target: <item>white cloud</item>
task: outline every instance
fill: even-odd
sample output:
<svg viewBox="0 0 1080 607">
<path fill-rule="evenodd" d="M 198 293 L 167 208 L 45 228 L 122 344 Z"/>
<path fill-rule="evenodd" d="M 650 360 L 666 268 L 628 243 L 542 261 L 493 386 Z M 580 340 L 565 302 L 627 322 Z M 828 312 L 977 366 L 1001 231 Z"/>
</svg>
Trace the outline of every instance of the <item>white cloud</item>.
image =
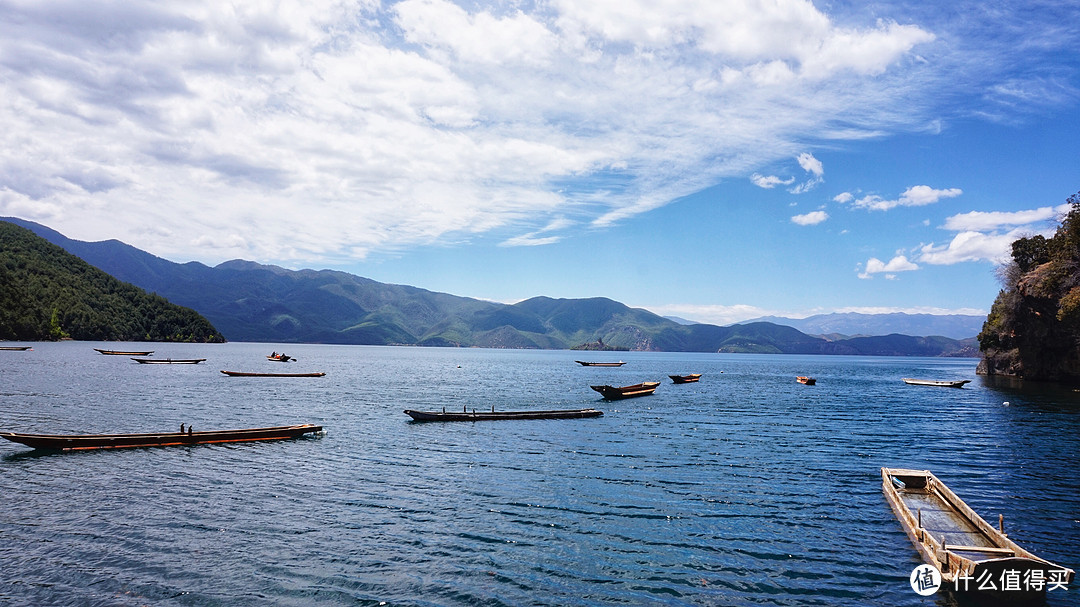
<svg viewBox="0 0 1080 607">
<path fill-rule="evenodd" d="M 886 200 L 877 195 L 869 195 L 854 201 L 854 206 L 858 208 L 865 208 L 871 210 L 887 210 L 901 206 L 908 207 L 923 206 L 935 203 L 944 198 L 952 198 L 961 195 L 963 191 L 958 188 L 952 188 L 939 190 L 923 185 L 918 185 L 910 187 L 902 193 L 898 199 L 892 200 Z M 844 198 L 849 201 L 854 199 L 849 195 Z"/>
<path fill-rule="evenodd" d="M 843 204 L 853 201 L 854 197 L 851 193 L 847 192 L 843 192 L 843 193 L 836 195 L 832 200 L 838 203 Z"/>
<path fill-rule="evenodd" d="M 752 183 L 764 189 L 771 189 L 778 185 L 788 185 L 794 182 L 794 177 L 784 180 L 776 176 L 765 176 L 755 173 L 750 178 Z"/>
<path fill-rule="evenodd" d="M 729 306 L 717 305 L 675 304 L 645 306 L 649 311 L 662 316 L 673 316 L 696 322 L 723 326 L 747 320 L 778 314 L 777 312 L 750 305 L 733 305 Z"/>
<path fill-rule="evenodd" d="M 955 231 L 978 231 L 982 232 L 995 230 L 1002 227 L 1006 227 L 1027 225 L 1050 221 L 1056 221 L 1062 216 L 1068 213 L 1071 208 L 1071 204 L 1063 204 L 1056 207 L 1042 207 L 1037 209 L 1012 212 L 985 212 L 975 211 L 951 216 L 947 218 L 943 227 L 948 230 Z"/>
<path fill-rule="evenodd" d="M 803 153 L 798 156 L 797 160 L 800 166 L 807 172 L 812 174 L 817 177 L 822 177 L 824 173 L 824 170 L 822 162 L 809 153 Z"/>
<path fill-rule="evenodd" d="M 804 214 L 796 215 L 791 218 L 791 221 L 799 225 L 815 225 L 826 221 L 830 216 L 824 211 L 819 210 Z"/>
<path fill-rule="evenodd" d="M 988 234 L 974 231 L 965 231 L 958 234 L 946 245 L 927 244 L 921 247 L 918 260 L 923 263 L 935 265 L 950 265 L 962 262 L 975 261 L 989 261 L 995 264 L 1005 264 L 1011 257 L 1011 243 L 1024 235 L 1024 231 L 1018 230 L 1006 234 L 992 233 Z"/>
<path fill-rule="evenodd" d="M 902 255 L 897 255 L 888 262 L 884 262 L 879 259 L 871 257 L 865 264 L 865 270 L 859 274 L 859 278 L 866 279 L 872 278 L 874 274 L 886 273 L 886 277 L 891 279 L 895 277 L 894 273 L 898 272 L 918 270 L 919 266 L 908 260 L 906 256 Z"/>
</svg>

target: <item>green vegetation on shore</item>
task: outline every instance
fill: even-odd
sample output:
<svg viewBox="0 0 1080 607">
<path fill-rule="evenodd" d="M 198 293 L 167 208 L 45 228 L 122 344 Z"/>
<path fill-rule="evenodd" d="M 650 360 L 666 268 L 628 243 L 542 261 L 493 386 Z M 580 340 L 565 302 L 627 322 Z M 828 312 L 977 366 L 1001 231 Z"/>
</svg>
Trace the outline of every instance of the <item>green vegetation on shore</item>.
<svg viewBox="0 0 1080 607">
<path fill-rule="evenodd" d="M 162 297 L 146 293 L 142 289 L 118 280 L 25 229 L 6 222 L 0 222 L 0 340 L 56 340 L 68 338 L 84 340 L 223 342 L 222 336 L 207 320 L 193 310 L 172 304 Z"/>
</svg>

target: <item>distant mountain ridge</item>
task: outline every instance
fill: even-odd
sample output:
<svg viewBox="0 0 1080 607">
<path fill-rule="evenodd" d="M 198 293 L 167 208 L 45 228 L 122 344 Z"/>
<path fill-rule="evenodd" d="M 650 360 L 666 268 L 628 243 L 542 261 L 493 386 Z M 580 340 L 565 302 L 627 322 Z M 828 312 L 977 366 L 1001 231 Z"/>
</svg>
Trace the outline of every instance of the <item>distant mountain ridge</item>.
<svg viewBox="0 0 1080 607">
<path fill-rule="evenodd" d="M 956 339 L 966 339 L 978 335 L 987 317 L 983 315 L 942 315 L 895 313 L 881 314 L 842 313 L 833 313 L 812 316 L 801 319 L 768 316 L 746 321 L 744 323 L 759 322 L 768 322 L 792 327 L 810 335 L 854 337 L 899 334 L 923 336 L 940 336 Z"/>
<path fill-rule="evenodd" d="M 202 313 L 230 341 L 243 341 L 561 349 L 595 341 L 632 350 L 874 355 L 879 353 L 929 355 L 971 356 L 974 352 L 974 341 L 938 340 L 900 336 L 833 341 L 810 336 L 791 327 L 764 322 L 722 327 L 704 324 L 683 325 L 645 310 L 633 308 L 607 298 L 567 299 L 536 297 L 511 305 L 434 292 L 410 286 L 387 284 L 334 270 L 292 270 L 240 260 L 229 261 L 212 268 L 197 262 L 177 264 L 115 240 L 90 243 L 72 240 L 48 228 L 25 220 L 5 219 L 33 231 L 114 276 Z"/>
</svg>

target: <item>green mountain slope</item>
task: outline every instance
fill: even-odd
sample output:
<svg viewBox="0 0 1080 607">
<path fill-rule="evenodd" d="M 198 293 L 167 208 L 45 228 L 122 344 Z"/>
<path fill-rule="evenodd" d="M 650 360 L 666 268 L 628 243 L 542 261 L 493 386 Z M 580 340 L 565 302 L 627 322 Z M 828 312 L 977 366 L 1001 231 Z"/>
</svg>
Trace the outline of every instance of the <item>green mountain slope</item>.
<svg viewBox="0 0 1080 607">
<path fill-rule="evenodd" d="M 26 229 L 0 221 L 0 339 L 47 340 L 69 337 L 77 340 L 174 341 L 218 342 L 224 340 L 216 329 L 195 311 L 171 304 L 162 297 L 148 294 L 137 287 L 122 282 Z"/>
</svg>

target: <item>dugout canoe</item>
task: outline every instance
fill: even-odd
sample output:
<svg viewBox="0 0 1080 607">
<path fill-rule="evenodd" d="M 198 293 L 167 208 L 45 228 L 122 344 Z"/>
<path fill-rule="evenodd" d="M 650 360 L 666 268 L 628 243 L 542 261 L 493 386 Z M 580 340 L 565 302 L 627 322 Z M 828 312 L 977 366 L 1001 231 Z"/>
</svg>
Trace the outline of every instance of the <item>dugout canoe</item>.
<svg viewBox="0 0 1080 607">
<path fill-rule="evenodd" d="M 679 384 L 695 382 L 699 381 L 701 377 L 701 374 L 689 374 L 685 375 L 669 375 L 669 378 L 672 379 L 673 383 Z"/>
<path fill-rule="evenodd" d="M 408 415 L 415 421 L 484 421 L 507 420 L 568 419 L 598 417 L 603 415 L 602 411 L 596 409 L 588 408 L 589 409 L 516 411 L 463 411 L 459 412 L 431 411 L 403 410 Z"/>
<path fill-rule="evenodd" d="M 0 346 L 0 351 L 25 351 L 33 349 L 31 346 Z"/>
<path fill-rule="evenodd" d="M 189 432 L 174 432 L 127 434 L 63 435 L 31 434 L 8 432 L 0 432 L 0 437 L 38 449 L 71 451 L 82 450 L 178 446 L 201 444 L 243 442 L 289 439 L 312 433 L 321 432 L 323 427 L 311 424 L 229 430 Z"/>
<path fill-rule="evenodd" d="M 902 378 L 903 382 L 910 385 L 945 387 L 962 388 L 966 383 L 970 383 L 971 380 L 930 380 L 911 378 Z"/>
<path fill-rule="evenodd" d="M 206 360 L 205 358 L 193 359 L 157 359 L 135 358 L 131 359 L 141 364 L 197 364 Z"/>
<path fill-rule="evenodd" d="M 642 383 L 619 387 L 607 385 L 594 385 L 589 387 L 602 394 L 605 399 L 612 400 L 616 400 L 634 397 L 649 395 L 653 393 L 659 385 L 660 382 L 642 382 Z"/>
<path fill-rule="evenodd" d="M 619 367 L 626 364 L 626 363 L 622 361 L 616 362 L 597 362 L 581 361 L 579 360 L 575 362 L 583 366 L 606 367 Z"/>
<path fill-rule="evenodd" d="M 1016 544 L 1004 532 L 1003 517 L 999 517 L 998 529 L 983 519 L 930 471 L 882 467 L 881 471 L 883 492 L 892 510 L 924 562 L 937 568 L 941 572 L 943 588 L 964 591 L 978 591 L 981 584 L 984 590 L 1006 597 L 1020 598 L 1032 592 L 1030 584 L 1026 589 L 1023 581 L 1037 579 L 1045 581 L 1042 589 L 1033 592 L 1043 592 L 1051 583 L 1066 585 L 1072 581 L 1074 572 L 1037 556 Z M 1004 587 L 1011 581 L 1020 580 L 1020 589 Z M 996 586 L 992 590 L 987 582 Z"/>
<path fill-rule="evenodd" d="M 220 370 L 221 373 L 231 377 L 290 377 L 294 378 L 303 377 L 320 377 L 325 376 L 325 372 L 277 373 L 269 373 L 249 372 Z"/>
<path fill-rule="evenodd" d="M 152 355 L 155 351 L 123 351 L 92 348 L 96 351 L 103 355 L 126 356 L 147 356 Z"/>
</svg>

